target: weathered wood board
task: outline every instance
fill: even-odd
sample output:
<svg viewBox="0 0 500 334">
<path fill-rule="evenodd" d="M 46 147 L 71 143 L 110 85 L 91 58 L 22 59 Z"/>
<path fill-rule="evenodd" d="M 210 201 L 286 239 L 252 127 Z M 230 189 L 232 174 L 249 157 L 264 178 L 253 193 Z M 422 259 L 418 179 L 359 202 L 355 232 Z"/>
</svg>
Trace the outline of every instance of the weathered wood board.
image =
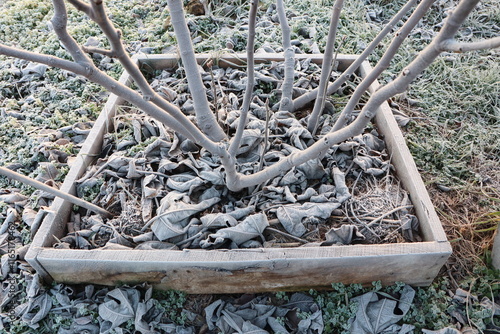
<svg viewBox="0 0 500 334">
<path fill-rule="evenodd" d="M 399 281 L 414 285 L 429 285 L 451 253 L 451 247 L 399 128 L 386 102 L 378 112 L 375 122 L 380 134 L 384 136 L 394 166 L 401 182 L 409 193 L 419 219 L 424 242 L 377 245 L 360 245 L 294 248 L 266 248 L 243 250 L 185 250 L 181 251 L 161 250 L 65 250 L 52 248 L 54 241 L 66 235 L 66 224 L 73 204 L 57 198 L 34 238 L 26 259 L 46 280 L 67 283 L 88 283 L 110 285 L 149 282 L 159 289 L 177 289 L 192 293 L 246 293 L 285 290 L 296 290 L 329 288 L 333 282 L 369 284 L 380 279 L 384 285 Z M 108 130 L 117 107 L 123 102 L 117 96 L 111 95 L 66 178 L 61 190 L 75 194 L 75 182 L 92 162 L 101 149 L 103 136 Z M 134 58 L 140 66 L 158 69 L 178 66 L 178 57 L 174 55 L 141 55 Z M 211 59 L 220 66 L 240 66 L 245 63 L 245 55 L 230 55 L 218 56 L 205 54 L 197 56 L 200 65 Z M 255 55 L 257 62 L 282 61 L 283 57 L 278 54 Z M 338 55 L 339 70 L 344 69 L 355 60 L 356 56 Z M 361 76 L 366 76 L 371 69 L 366 61 L 359 69 Z M 321 63 L 322 55 L 297 55 L 297 58 L 311 57 L 314 62 Z M 119 80 L 123 83 L 128 83 L 130 78 L 125 72 Z M 371 90 L 376 90 L 379 84 L 373 83 Z"/>
</svg>

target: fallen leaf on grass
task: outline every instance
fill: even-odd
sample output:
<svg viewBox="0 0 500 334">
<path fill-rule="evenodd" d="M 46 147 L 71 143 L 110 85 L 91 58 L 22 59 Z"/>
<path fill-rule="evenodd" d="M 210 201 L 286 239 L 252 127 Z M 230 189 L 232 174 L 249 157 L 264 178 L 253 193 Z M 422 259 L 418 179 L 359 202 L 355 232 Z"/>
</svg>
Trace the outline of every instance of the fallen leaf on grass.
<svg viewBox="0 0 500 334">
<path fill-rule="evenodd" d="M 33 328 L 38 328 L 38 322 L 45 318 L 50 311 L 52 307 L 52 300 L 48 293 L 44 293 L 35 298 L 31 298 L 27 303 L 26 309 L 22 315 L 22 320 Z"/>
<path fill-rule="evenodd" d="M 104 325 L 109 330 L 119 326 L 123 323 L 131 319 L 135 319 L 135 314 L 139 301 L 139 291 L 135 289 L 118 288 L 111 291 L 106 295 L 104 304 L 99 305 L 99 316 L 108 324 Z"/>
<path fill-rule="evenodd" d="M 432 330 L 421 329 L 424 334 L 462 334 L 462 332 L 456 329 L 449 327 L 444 328 L 439 330 L 434 331 Z"/>
<path fill-rule="evenodd" d="M 400 300 L 379 297 L 383 295 L 376 292 L 369 292 L 353 299 L 355 301 L 359 303 L 357 312 L 351 327 L 351 333 L 360 334 L 372 334 L 387 333 L 386 331 L 390 326 L 395 324 L 405 316 L 409 309 L 415 295 L 415 290 L 407 284 L 402 290 Z"/>
<path fill-rule="evenodd" d="M 310 315 L 305 319 L 301 320 L 298 325 L 298 333 L 312 334 L 317 333 L 322 333 L 324 329 L 324 326 L 322 314 L 321 310 L 319 310 L 314 313 Z"/>
</svg>

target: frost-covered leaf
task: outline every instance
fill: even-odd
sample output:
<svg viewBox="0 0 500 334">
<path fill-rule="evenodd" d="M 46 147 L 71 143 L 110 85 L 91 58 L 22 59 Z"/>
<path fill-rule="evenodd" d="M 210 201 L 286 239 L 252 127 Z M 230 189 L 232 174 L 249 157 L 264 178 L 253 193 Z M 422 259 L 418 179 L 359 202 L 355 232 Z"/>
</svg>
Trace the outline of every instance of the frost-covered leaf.
<svg viewBox="0 0 500 334">
<path fill-rule="evenodd" d="M 405 127 L 409 123 L 411 119 L 409 117 L 400 115 L 394 115 L 395 118 L 397 122 L 399 127 Z"/>
<path fill-rule="evenodd" d="M 294 167 L 290 170 L 280 179 L 279 184 L 281 186 L 289 186 L 293 185 L 298 184 L 306 180 L 305 174 Z"/>
<path fill-rule="evenodd" d="M 30 227 L 33 225 L 33 221 L 34 221 L 37 214 L 38 213 L 34 210 L 28 207 L 25 207 L 22 213 L 22 219 L 25 224 Z"/>
<path fill-rule="evenodd" d="M 383 331 L 403 318 L 408 311 L 415 295 L 414 289 L 407 285 L 402 290 L 400 299 L 396 300 L 387 298 L 380 298 L 379 294 L 375 292 L 369 292 L 353 299 L 358 302 L 358 309 L 354 320 L 351 326 L 351 333 L 356 334 L 374 334 L 383 333 Z"/>
<path fill-rule="evenodd" d="M 269 319 L 268 317 L 268 325 L 270 326 L 274 333 L 287 334 L 291 333 L 274 317 L 270 317 Z"/>
<path fill-rule="evenodd" d="M 199 212 L 209 208 L 220 201 L 220 198 L 210 198 L 196 204 L 187 203 L 188 199 L 186 198 L 185 194 L 174 191 L 169 193 L 162 199 L 160 207 L 158 210 L 156 219 L 151 227 L 156 237 L 161 241 L 180 235 L 187 233 L 187 228 L 184 224 L 186 219 Z"/>
<path fill-rule="evenodd" d="M 260 130 L 252 129 L 245 129 L 242 136 L 240 147 L 237 151 L 236 154 L 237 156 L 242 154 L 246 154 L 252 150 L 261 142 L 263 138 L 262 134 Z"/>
<path fill-rule="evenodd" d="M 359 232 L 357 226 L 353 225 L 347 225 L 345 224 L 338 228 L 333 228 L 328 231 L 325 235 L 326 241 L 320 244 L 323 246 L 329 246 L 335 244 L 346 245 L 350 245 L 354 241 L 363 240 L 365 239 L 364 235 Z"/>
<path fill-rule="evenodd" d="M 37 77 L 43 77 L 48 67 L 47 65 L 35 63 L 30 62 L 25 68 L 21 70 L 21 72 L 23 76 L 30 75 L 34 75 Z"/>
<path fill-rule="evenodd" d="M 366 133 L 362 135 L 362 141 L 369 149 L 380 152 L 385 148 L 385 142 L 373 134 L 371 133 Z"/>
<path fill-rule="evenodd" d="M 177 250 L 178 248 L 176 245 L 171 243 L 153 240 L 149 241 L 146 241 L 139 244 L 135 249 L 150 250 L 156 250 L 160 249 L 167 250 Z"/>
<path fill-rule="evenodd" d="M 168 142 L 163 138 L 159 138 L 147 146 L 144 150 L 144 155 L 147 157 L 159 157 L 165 159 L 169 158 L 169 151 L 172 147 L 172 143 Z"/>
<path fill-rule="evenodd" d="M 220 319 L 223 310 L 226 303 L 220 299 L 217 300 L 205 308 L 204 311 L 207 325 L 208 325 L 209 330 L 213 330 L 217 327 L 217 323 Z"/>
<path fill-rule="evenodd" d="M 297 169 L 303 172 L 307 179 L 313 180 L 320 179 L 327 174 L 322 164 L 319 160 L 320 159 L 312 159 L 303 164 L 297 166 Z"/>
<path fill-rule="evenodd" d="M 219 214 L 207 214 L 201 217 L 200 219 L 201 221 L 203 226 L 207 228 L 224 228 L 234 226 L 238 224 L 237 220 L 233 217 L 231 215 L 222 213 L 217 213 Z"/>
<path fill-rule="evenodd" d="M 227 211 L 227 214 L 233 217 L 238 220 L 243 218 L 251 214 L 255 213 L 255 206 L 251 205 L 248 206 L 243 208 L 238 208 L 230 210 L 232 211 Z"/>
<path fill-rule="evenodd" d="M 277 217 L 282 225 L 287 231 L 289 233 L 296 236 L 302 236 L 306 231 L 306 229 L 302 223 L 303 218 L 308 217 L 313 217 L 325 219 L 331 216 L 332 211 L 340 207 L 341 204 L 336 202 L 314 203 L 307 202 L 303 204 L 292 204 L 279 207 L 276 212 Z"/>
<path fill-rule="evenodd" d="M 52 307 L 52 300 L 50 295 L 45 292 L 37 297 L 29 300 L 27 307 L 22 315 L 22 320 L 34 328 L 38 327 L 38 322 L 45 318 L 50 311 Z"/>
<path fill-rule="evenodd" d="M 242 333 L 253 334 L 269 334 L 269 332 L 257 326 L 256 326 L 249 321 L 245 321 L 241 327 Z"/>
<path fill-rule="evenodd" d="M 41 289 L 41 279 L 38 273 L 35 273 L 32 277 L 28 284 L 26 291 L 27 297 L 29 298 L 33 298 L 38 295 Z"/>
<path fill-rule="evenodd" d="M 361 169 L 365 171 L 373 166 L 372 159 L 372 157 L 368 156 L 357 156 L 357 157 L 353 159 L 353 162 L 358 165 Z"/>
<path fill-rule="evenodd" d="M 319 195 L 315 189 L 311 188 L 307 188 L 303 193 L 297 196 L 297 200 L 300 201 L 304 201 L 308 200 L 313 196 Z"/>
<path fill-rule="evenodd" d="M 163 193 L 163 187 L 159 181 L 158 183 L 158 176 L 153 174 L 149 175 L 146 175 L 142 180 L 142 188 L 143 198 L 146 199 L 152 199 L 158 197 L 160 197 Z"/>
<path fill-rule="evenodd" d="M 201 178 L 190 174 L 185 173 L 183 174 L 179 174 L 171 176 L 167 179 L 167 186 L 171 189 L 181 192 L 188 192 L 189 195 L 191 192 L 205 183 Z"/>
<path fill-rule="evenodd" d="M 417 241 L 414 237 L 418 234 L 419 226 L 419 221 L 417 217 L 413 215 L 407 214 L 401 218 L 402 232 L 402 233 L 406 240 L 413 241 Z"/>
<path fill-rule="evenodd" d="M 23 202 L 27 201 L 28 197 L 18 192 L 14 192 L 6 191 L 7 192 L 1 195 L 0 196 L 0 202 L 4 202 L 8 204 L 19 204 Z"/>
<path fill-rule="evenodd" d="M 341 169 L 334 167 L 336 168 L 332 168 L 332 176 L 335 184 L 336 192 L 336 198 L 338 202 L 342 203 L 351 197 L 348 187 L 346 186 L 345 177 L 345 173 L 339 170 Z"/>
<path fill-rule="evenodd" d="M 155 302 L 152 298 L 144 302 L 141 302 L 138 304 L 134 323 L 136 331 L 142 334 L 155 334 L 159 332 L 154 329 L 154 325 L 159 322 L 161 317 L 161 313 L 155 312 L 157 314 L 151 314 L 156 310 L 154 308 Z"/>
<path fill-rule="evenodd" d="M 314 305 L 314 298 L 303 293 L 294 293 L 290 298 L 290 300 L 284 305 L 282 306 L 292 309 L 298 309 L 302 312 L 310 312 L 311 310 L 311 306 Z"/>
<path fill-rule="evenodd" d="M 221 167 L 217 168 L 217 169 L 209 171 L 200 171 L 199 174 L 200 178 L 213 184 L 214 185 L 224 185 L 225 183 L 225 175 Z"/>
<path fill-rule="evenodd" d="M 305 319 L 301 320 L 298 325 L 298 332 L 300 333 L 309 334 L 322 333 L 324 329 L 324 326 L 322 314 L 321 310 L 319 310 L 309 316 Z"/>
<path fill-rule="evenodd" d="M 269 224 L 266 215 L 262 213 L 258 213 L 247 217 L 244 221 L 233 227 L 225 228 L 218 230 L 215 234 L 210 234 L 208 239 L 201 242 L 200 245 L 205 248 L 221 244 L 228 239 L 232 240 L 237 245 L 239 245 L 262 234 L 262 233 Z"/>
<path fill-rule="evenodd" d="M 109 322 L 109 329 L 112 329 L 131 319 L 134 319 L 138 304 L 140 295 L 138 290 L 130 288 L 118 288 L 111 291 L 106 295 L 105 302 L 99 305 L 99 315 L 104 321 Z"/>
</svg>

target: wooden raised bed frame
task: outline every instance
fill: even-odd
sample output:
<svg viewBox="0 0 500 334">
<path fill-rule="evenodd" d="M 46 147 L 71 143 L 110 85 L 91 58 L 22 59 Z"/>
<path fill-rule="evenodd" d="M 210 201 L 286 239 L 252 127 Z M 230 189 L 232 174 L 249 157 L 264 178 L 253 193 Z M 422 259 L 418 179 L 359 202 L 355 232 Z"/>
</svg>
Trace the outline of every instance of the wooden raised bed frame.
<svg viewBox="0 0 500 334">
<path fill-rule="evenodd" d="M 375 121 L 379 133 L 383 135 L 400 181 L 409 193 L 419 220 L 423 242 L 371 245 L 360 245 L 293 248 L 269 248 L 230 250 L 75 250 L 53 249 L 52 245 L 67 233 L 66 224 L 73 205 L 59 198 L 55 199 L 49 213 L 36 234 L 26 257 L 27 261 L 45 280 L 66 283 L 86 283 L 112 285 L 148 282 L 158 289 L 175 289 L 197 294 L 228 293 L 247 293 L 271 291 L 316 289 L 329 288 L 333 282 L 369 284 L 379 279 L 385 286 L 399 281 L 418 286 L 430 285 L 451 253 L 451 248 L 415 164 L 389 106 L 385 102 L 377 114 Z M 111 95 L 69 172 L 61 188 L 65 192 L 75 194 L 75 182 L 83 173 L 100 151 L 105 131 L 111 131 L 109 120 L 123 101 L 115 95 Z M 177 66 L 178 59 L 177 55 L 141 55 L 133 58 L 140 64 L 158 70 Z M 200 64 L 212 58 L 220 67 L 241 64 L 246 57 L 242 55 L 227 55 L 216 57 L 205 54 L 197 56 Z M 265 54 L 254 57 L 258 62 L 283 61 L 282 54 Z M 355 60 L 356 56 L 338 55 L 339 70 L 343 70 Z M 299 60 L 309 56 L 315 63 L 321 63 L 322 55 L 296 55 Z M 364 61 L 358 73 L 364 77 L 371 69 L 368 63 Z M 129 83 L 129 75 L 125 72 L 119 80 L 123 83 Z M 371 91 L 377 89 L 378 83 L 371 85 Z"/>
</svg>

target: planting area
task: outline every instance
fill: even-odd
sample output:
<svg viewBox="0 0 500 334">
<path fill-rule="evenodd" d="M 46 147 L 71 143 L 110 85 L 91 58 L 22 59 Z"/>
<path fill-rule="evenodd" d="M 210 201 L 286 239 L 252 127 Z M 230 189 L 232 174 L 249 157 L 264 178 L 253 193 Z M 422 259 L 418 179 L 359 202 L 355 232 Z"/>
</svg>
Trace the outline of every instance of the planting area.
<svg viewBox="0 0 500 334">
<path fill-rule="evenodd" d="M 0 333 L 220 333 L 418 333 L 448 328 L 439 333 L 496 333 L 500 331 L 500 276 L 490 267 L 492 237 L 500 217 L 500 49 L 462 54 L 443 54 L 406 92 L 389 101 L 455 251 L 431 287 L 412 288 L 402 283 L 383 288 L 378 281 L 369 286 L 333 284 L 330 292 L 315 291 L 233 295 L 189 295 L 175 291 L 153 291 L 148 285 L 111 287 L 55 284 L 45 285 L 24 260 L 24 255 L 54 196 L 7 179 L 0 178 L 0 240 L 2 288 L 0 295 Z M 164 127 L 125 104 L 113 120 L 116 132 L 107 135 L 98 164 L 79 180 L 78 195 L 121 216 L 107 223 L 96 216 L 84 217 L 74 213 L 68 228 L 70 234 L 56 243 L 55 248 L 137 248 L 149 249 L 196 248 L 287 247 L 308 244 L 409 242 L 421 240 L 407 197 L 391 173 L 390 159 L 374 129 L 335 148 L 334 164 L 310 165 L 306 170 L 298 170 L 237 196 L 219 187 L 220 169 L 202 149 L 174 136 L 156 138 L 165 131 Z M 65 177 L 106 100 L 109 93 L 69 72 L 2 56 L 0 60 L 0 165 L 58 187 Z M 193 0 L 185 6 L 196 52 L 212 54 L 216 60 L 222 52 L 245 53 L 249 5 L 245 1 L 208 1 L 208 12 L 201 13 L 203 6 Z M 176 53 L 175 39 L 165 1 L 135 1 L 107 2 L 113 23 L 122 30 L 124 42 L 129 53 Z M 278 65 L 258 67 L 253 129 L 263 129 L 272 139 L 270 148 L 249 130 L 239 160 L 244 165 L 262 157 L 270 163 L 284 152 L 299 149 L 309 140 L 290 124 L 274 124 L 266 117 L 276 101 L 276 88 L 281 76 Z M 51 2 L 0 1 L 0 42 L 38 52 L 68 57 L 51 30 Z M 347 1 L 339 25 L 338 53 L 359 54 L 402 5 L 402 1 L 360 1 Z M 296 54 L 323 52 L 333 0 L 285 1 Z M 206 67 L 204 74 L 210 99 L 228 132 L 235 117 L 227 111 L 244 89 L 245 71 Z M 389 82 L 440 29 L 444 13 L 456 2 L 439 0 L 403 45 L 389 68 L 384 72 L 382 81 Z M 460 40 L 468 41 L 500 35 L 500 9 L 493 0 L 482 2 L 460 31 Z M 257 17 L 256 52 L 278 53 L 283 51 L 276 9 L 271 1 L 261 1 Z M 190 113 L 192 106 L 186 96 L 182 69 L 173 72 L 159 71 L 150 74 L 155 89 Z M 79 43 L 92 47 L 107 47 L 98 27 L 72 8 L 69 12 L 69 31 Z M 327 130 L 330 118 L 344 105 L 355 82 L 355 78 L 327 100 L 328 114 L 321 126 Z M 318 66 L 302 61 L 295 67 L 305 79 L 297 90 L 316 84 Z M 118 79 L 123 69 L 113 59 L 94 53 L 93 61 Z M 181 230 L 171 225 L 172 215 L 189 210 L 205 214 L 186 221 Z M 379 59 L 388 40 L 368 58 L 373 63 Z M 247 230 L 235 230 L 233 220 L 245 220 Z M 326 212 L 310 212 L 307 200 Z M 332 184 L 317 184 L 326 173 Z M 17 261 L 9 261 L 10 250 L 15 249 Z M 297 123 L 308 112 L 296 113 Z M 266 228 L 265 239 L 255 240 Z M 216 216 L 220 211 L 239 214 Z M 128 237 L 111 240 L 117 233 Z M 192 195 L 198 204 L 189 203 Z"/>
</svg>

